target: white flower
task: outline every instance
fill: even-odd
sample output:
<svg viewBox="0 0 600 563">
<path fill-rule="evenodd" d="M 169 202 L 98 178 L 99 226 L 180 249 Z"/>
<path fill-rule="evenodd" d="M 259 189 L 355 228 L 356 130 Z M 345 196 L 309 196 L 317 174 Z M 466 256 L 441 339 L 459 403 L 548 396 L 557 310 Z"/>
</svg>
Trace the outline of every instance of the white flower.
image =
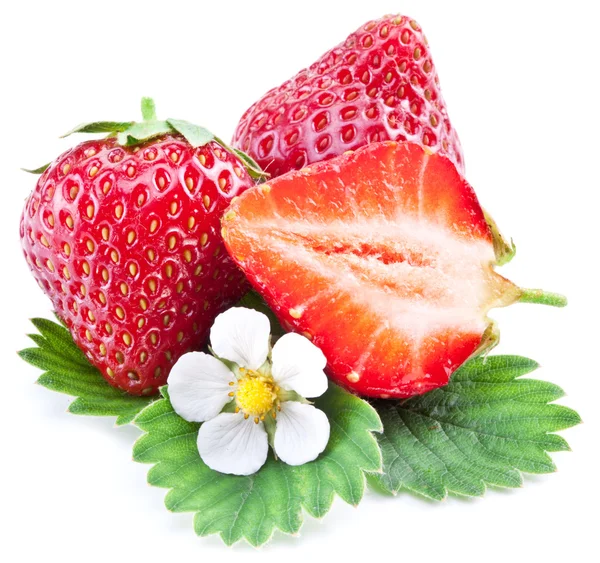
<svg viewBox="0 0 600 563">
<path fill-rule="evenodd" d="M 183 355 L 173 367 L 168 379 L 170 399 L 174 409 L 185 420 L 203 423 L 199 430 L 197 443 L 200 456 L 209 467 L 222 473 L 249 475 L 258 471 L 267 459 L 269 442 L 281 460 L 291 465 L 300 465 L 313 460 L 324 450 L 329 439 L 330 425 L 325 414 L 303 399 L 321 396 L 327 390 L 327 379 L 324 373 L 326 359 L 322 352 L 306 338 L 298 334 L 288 333 L 280 338 L 270 351 L 270 320 L 263 314 L 252 309 L 232 308 L 216 318 L 210 334 L 211 345 L 216 357 L 200 352 L 193 352 Z"/>
</svg>

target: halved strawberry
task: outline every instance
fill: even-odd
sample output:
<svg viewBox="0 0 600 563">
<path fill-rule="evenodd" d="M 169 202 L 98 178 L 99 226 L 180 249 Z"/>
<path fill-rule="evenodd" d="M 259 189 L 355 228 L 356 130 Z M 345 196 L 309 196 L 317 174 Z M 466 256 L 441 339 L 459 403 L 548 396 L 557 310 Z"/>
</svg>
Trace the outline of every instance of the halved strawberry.
<svg viewBox="0 0 600 563">
<path fill-rule="evenodd" d="M 368 145 L 355 152 L 287 174 L 245 192 L 233 202 L 223 220 L 223 235 L 228 251 L 287 328 L 303 333 L 326 353 L 330 377 L 360 394 L 377 397 L 408 397 L 446 384 L 452 372 L 474 353 L 487 349 L 498 341 L 495 325 L 487 317 L 488 310 L 518 301 L 546 301 L 563 306 L 563 297 L 521 289 L 495 272 L 494 237 L 473 190 L 448 159 L 410 143 L 385 142 Z"/>
</svg>

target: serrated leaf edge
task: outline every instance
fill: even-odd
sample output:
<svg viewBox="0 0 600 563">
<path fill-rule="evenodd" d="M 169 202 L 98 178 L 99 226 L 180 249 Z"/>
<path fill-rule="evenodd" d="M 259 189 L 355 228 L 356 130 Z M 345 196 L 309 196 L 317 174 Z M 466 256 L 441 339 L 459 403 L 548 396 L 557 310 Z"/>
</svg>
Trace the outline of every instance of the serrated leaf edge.
<svg viewBox="0 0 600 563">
<path fill-rule="evenodd" d="M 99 383 L 109 385 L 95 367 L 91 365 L 80 350 L 74 343 L 68 329 L 62 325 L 44 318 L 33 318 L 29 320 L 40 334 L 27 335 L 39 337 L 33 340 L 36 345 L 17 351 L 18 355 L 27 363 L 42 372 L 34 383 L 54 392 L 74 398 L 65 411 L 75 415 L 84 416 L 115 417 L 115 427 L 121 426 L 130 422 L 130 415 L 121 414 L 103 414 L 84 412 L 76 412 L 70 409 L 80 400 L 85 401 L 85 396 L 77 395 L 61 389 L 55 389 L 50 384 L 51 378 L 60 378 L 60 373 L 40 366 L 30 361 L 27 357 L 29 353 L 53 355 L 60 359 L 64 365 L 88 376 L 97 373 Z M 73 345 L 73 351 L 81 352 L 81 356 L 77 357 L 73 354 L 59 354 L 56 350 L 56 344 L 62 341 L 67 338 L 67 343 Z M 121 395 L 116 395 L 111 400 L 117 400 L 121 397 L 129 397 L 136 399 L 141 399 L 121 392 Z M 149 402 L 144 408 L 154 403 L 157 399 L 148 397 Z M 39 344 L 36 340 L 44 340 L 46 347 Z M 65 334 L 56 334 L 57 330 L 62 330 Z M 136 406 L 132 404 L 132 411 Z M 116 392 L 120 391 L 111 387 Z M 50 380 L 45 383 L 45 379 Z M 56 333 L 51 334 L 52 330 Z"/>
<path fill-rule="evenodd" d="M 581 416 L 572 408 L 555 403 L 566 396 L 564 390 L 559 386 L 541 379 L 530 378 L 520 379 L 541 367 L 538 362 L 529 358 L 522 356 L 499 355 L 489 357 L 515 360 L 520 363 L 509 368 L 525 370 L 512 377 L 509 381 L 537 381 L 552 386 L 561 393 L 556 398 L 543 404 L 556 406 L 571 419 L 564 427 L 544 433 L 547 435 L 561 436 L 557 433 L 573 427 L 582 422 Z M 407 491 L 420 497 L 439 502 L 446 500 L 450 495 L 462 498 L 482 498 L 490 488 L 506 489 L 507 487 L 480 480 L 482 491 L 480 495 L 470 495 L 455 491 L 444 485 L 444 494 L 439 496 L 430 495 L 423 491 L 402 483 L 398 487 L 388 488 L 382 484 L 381 478 L 384 474 L 371 473 L 377 484 L 375 489 L 380 488 L 384 494 L 396 496 L 403 491 Z M 552 452 L 543 449 L 553 470 L 546 473 L 538 473 L 526 471 L 511 467 L 512 471 L 518 473 L 520 480 L 519 488 L 523 486 L 525 475 L 547 474 L 557 471 L 556 465 L 549 454 L 558 451 L 571 451 L 570 447 L 563 437 L 566 448 Z M 499 371 L 506 370 L 507 366 L 498 366 L 489 371 Z M 455 373 L 468 366 L 469 359 Z M 488 357 L 479 358 L 484 366 Z M 446 391 L 445 386 L 436 390 Z M 468 379 L 459 383 L 469 383 Z M 525 441 L 535 443 L 534 439 Z M 419 412 L 420 416 L 427 416 Z M 476 366 L 476 369 L 483 366 Z M 431 452 L 433 456 L 437 454 Z M 410 398 L 405 401 L 410 401 Z"/>
<path fill-rule="evenodd" d="M 383 459 L 381 450 L 373 432 L 383 432 L 383 424 L 377 411 L 369 402 L 341 388 L 351 396 L 351 401 L 358 400 L 367 406 L 372 419 L 377 420 L 369 420 L 369 426 L 364 428 L 368 435 L 368 439 L 373 447 L 377 451 L 379 472 L 358 467 L 361 473 L 362 481 L 360 496 L 355 503 L 346 503 L 355 508 L 362 499 L 368 487 L 367 475 L 372 474 L 376 475 L 382 471 Z M 330 510 L 335 498 L 347 502 L 334 490 L 332 494 L 333 498 L 327 504 L 328 508 L 318 515 L 310 511 L 304 502 L 299 502 L 301 507 L 299 524 L 297 532 L 291 533 L 285 531 L 274 525 L 267 539 L 263 542 L 252 542 L 251 539 L 242 534 L 240 538 L 234 541 L 229 541 L 224 532 L 218 532 L 219 536 L 226 545 L 230 546 L 243 540 L 253 547 L 265 545 L 271 541 L 275 533 L 280 533 L 286 536 L 298 537 L 305 521 L 305 515 L 319 521 L 323 519 Z M 143 442 L 148 433 L 144 428 L 145 422 L 140 421 L 147 413 L 146 411 L 157 405 L 159 401 L 169 400 L 168 391 L 168 384 L 160 388 L 160 398 L 144 407 L 135 417 L 131 423 L 144 433 L 135 440 L 133 447 L 133 460 L 138 463 L 155 466 L 158 462 L 140 460 L 135 453 L 136 448 Z M 169 512 L 177 513 L 166 505 L 166 498 L 172 488 L 153 484 L 147 481 L 151 486 L 167 490 L 164 501 L 165 507 Z M 194 513 L 194 532 L 200 537 L 207 537 L 216 533 L 198 534 L 196 524 L 196 516 L 199 511 L 191 510 L 185 512 Z M 164 413 L 152 419 L 152 421 L 165 414 Z M 360 413 L 361 418 L 367 418 L 364 414 Z M 197 434 L 196 430 L 189 434 Z"/>
</svg>

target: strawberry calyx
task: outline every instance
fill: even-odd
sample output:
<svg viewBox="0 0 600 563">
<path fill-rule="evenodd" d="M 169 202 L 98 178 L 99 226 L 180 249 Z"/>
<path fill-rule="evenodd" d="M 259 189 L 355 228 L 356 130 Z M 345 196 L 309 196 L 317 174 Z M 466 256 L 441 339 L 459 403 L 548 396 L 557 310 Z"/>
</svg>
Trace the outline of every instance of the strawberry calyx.
<svg viewBox="0 0 600 563">
<path fill-rule="evenodd" d="M 511 237 L 510 242 L 509 242 L 502 233 L 494 220 L 487 211 L 483 210 L 485 220 L 489 227 L 493 240 L 493 244 L 496 261 L 496 265 L 501 266 L 510 262 L 516 254 L 516 247 Z"/>
<path fill-rule="evenodd" d="M 109 138 L 115 137 L 120 145 L 126 147 L 133 147 L 163 136 L 169 134 L 180 134 L 194 148 L 201 147 L 212 141 L 219 143 L 226 150 L 234 154 L 241 160 L 251 177 L 256 180 L 263 181 L 270 177 L 250 156 L 238 149 L 231 147 L 207 129 L 184 120 L 171 118 L 164 120 L 158 120 L 156 112 L 156 107 L 152 98 L 143 97 L 141 101 L 141 110 L 143 121 L 139 122 L 131 121 L 127 122 L 107 121 L 99 121 L 79 124 L 60 137 L 64 138 L 76 133 L 107 133 Z M 33 174 L 41 174 L 48 168 L 50 163 L 35 169 L 22 169 Z"/>
<path fill-rule="evenodd" d="M 507 301 L 502 305 L 506 306 L 515 303 L 528 303 L 539 304 L 556 307 L 565 307 L 568 303 L 567 298 L 560 294 L 546 291 L 539 289 L 527 289 L 513 286 L 514 292 L 509 291 L 507 297 Z M 488 323 L 483 333 L 479 344 L 469 357 L 469 359 L 486 356 L 500 343 L 500 331 L 497 322 L 486 316 Z M 496 262 L 494 266 L 501 265 Z"/>
<path fill-rule="evenodd" d="M 556 307 L 564 307 L 568 304 L 568 300 L 564 295 L 539 289 L 526 289 L 515 286 L 516 292 L 513 298 L 509 298 L 506 306 L 515 303 L 529 303 L 538 304 Z M 487 356 L 499 343 L 500 339 L 500 333 L 497 321 L 487 318 L 488 324 L 482 335 L 479 345 L 473 353 L 469 357 L 470 359 L 483 356 Z M 502 265 L 497 262 L 493 265 Z"/>
<path fill-rule="evenodd" d="M 40 175 L 42 174 L 50 167 L 51 163 L 47 163 L 35 169 L 33 169 L 21 168 L 22 171 L 32 174 L 36 175 Z"/>
<path fill-rule="evenodd" d="M 495 266 L 503 266 L 512 260 L 516 253 L 516 246 L 511 237 L 510 242 L 504 237 L 497 224 L 487 211 L 483 210 L 484 217 L 492 236 L 495 259 Z M 535 289 L 519 288 L 519 293 L 515 302 L 541 304 L 556 307 L 563 307 L 567 305 L 567 298 L 560 294 L 539 289 Z M 481 340 L 483 345 L 487 340 L 486 349 L 492 349 L 488 347 L 489 342 L 492 338 L 493 331 L 490 327 L 490 338 L 486 339 L 486 334 Z"/>
</svg>

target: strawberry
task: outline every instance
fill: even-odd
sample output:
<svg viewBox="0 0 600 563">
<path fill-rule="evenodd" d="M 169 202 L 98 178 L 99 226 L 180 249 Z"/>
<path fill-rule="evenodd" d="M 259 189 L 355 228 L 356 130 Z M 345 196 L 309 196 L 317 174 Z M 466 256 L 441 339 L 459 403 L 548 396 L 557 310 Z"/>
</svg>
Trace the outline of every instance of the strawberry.
<svg viewBox="0 0 600 563">
<path fill-rule="evenodd" d="M 333 380 L 362 395 L 383 398 L 412 396 L 446 384 L 452 372 L 470 357 L 490 349 L 498 340 L 498 330 L 486 315 L 491 308 L 505 306 L 518 301 L 542 302 L 561 306 L 566 303 L 563 297 L 534 290 L 523 290 L 493 271 L 496 260 L 494 235 L 473 191 L 448 158 L 432 153 L 416 144 L 389 141 L 367 145 L 355 152 L 287 174 L 249 190 L 234 201 L 223 218 L 223 235 L 228 251 L 286 328 L 302 333 L 322 349 L 328 361 L 328 373 Z"/>
<path fill-rule="evenodd" d="M 135 395 L 155 393 L 166 381 L 171 366 L 187 350 L 200 348 L 216 315 L 239 298 L 247 288 L 244 278 L 225 252 L 219 232 L 221 215 L 233 198 L 254 184 L 243 160 L 205 130 L 177 120 L 157 121 L 151 100 L 143 101 L 144 123 L 99 122 L 78 127 L 77 132 L 117 132 L 104 139 L 83 142 L 62 155 L 46 168 L 26 203 L 19 228 L 25 257 L 35 278 L 51 300 L 59 317 L 65 322 L 77 344 L 110 384 Z"/>
<path fill-rule="evenodd" d="M 461 173 L 465 167 L 458 137 L 450 122 L 427 41 L 419 25 L 406 16 L 386 16 L 379 20 L 367 23 L 336 47 L 326 53 L 316 62 L 277 88 L 272 89 L 244 113 L 234 135 L 232 144 L 248 153 L 273 176 L 336 156 L 371 142 L 390 140 L 407 140 L 421 144 L 450 158 Z"/>
</svg>

